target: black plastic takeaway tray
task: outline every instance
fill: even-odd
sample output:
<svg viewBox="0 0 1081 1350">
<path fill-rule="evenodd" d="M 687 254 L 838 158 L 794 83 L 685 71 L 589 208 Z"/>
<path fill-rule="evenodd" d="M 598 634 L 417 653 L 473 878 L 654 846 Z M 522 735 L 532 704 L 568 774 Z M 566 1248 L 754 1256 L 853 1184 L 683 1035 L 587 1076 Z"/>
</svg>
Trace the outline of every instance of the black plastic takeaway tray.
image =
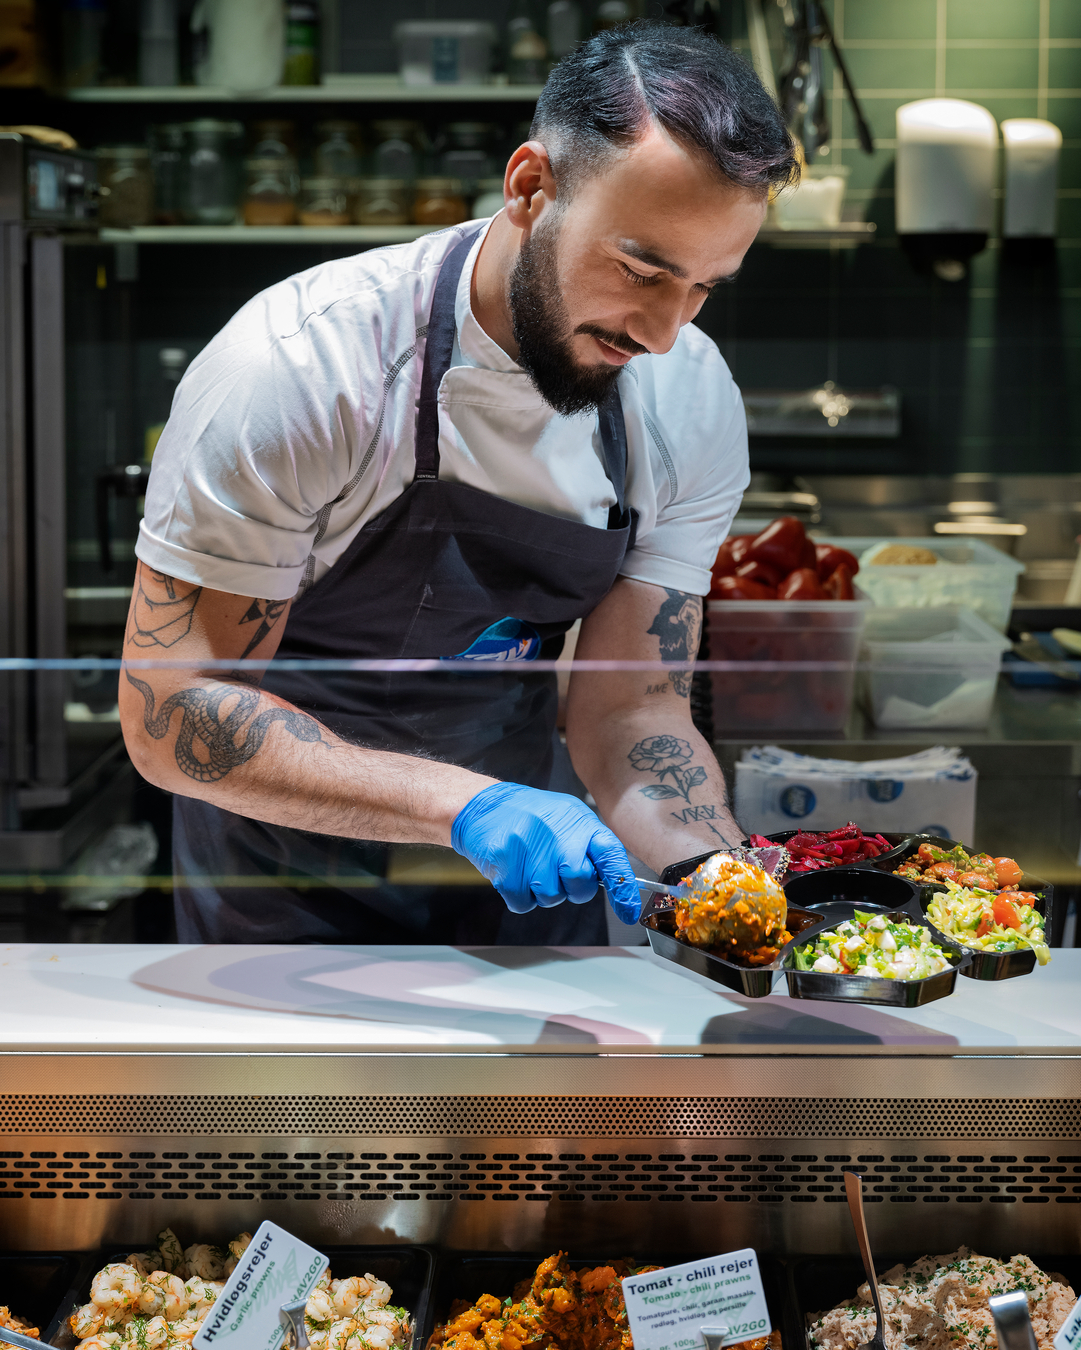
<svg viewBox="0 0 1081 1350">
<path fill-rule="evenodd" d="M 807 1319 L 822 1313 L 855 1296 L 857 1290 L 865 1281 L 862 1263 L 855 1255 L 789 1257 L 786 1261 L 789 1286 L 786 1308 L 788 1320 L 783 1330 L 787 1350 L 809 1350 Z M 1081 1279 L 1081 1256 L 1032 1254 L 1031 1258 L 1044 1272 L 1063 1274 L 1077 1293 Z M 902 1262 L 908 1266 L 923 1256 L 940 1254 L 930 1239 L 927 1248 L 904 1255 L 876 1256 L 876 1273 L 880 1276 Z M 1005 1260 L 1016 1254 L 1013 1248 L 1006 1252 L 984 1250 L 977 1237 L 969 1249 L 977 1254 Z M 874 1217 L 869 1215 L 872 1243 L 874 1239 Z"/>
<path fill-rule="evenodd" d="M 445 1321 L 452 1301 L 461 1298 L 471 1304 L 483 1293 L 493 1294 L 502 1301 L 510 1296 L 517 1282 L 532 1277 L 540 1262 L 551 1254 L 551 1250 L 535 1254 L 449 1253 L 438 1255 L 434 1290 L 425 1340 L 438 1323 Z M 799 1343 L 790 1343 L 785 1321 L 785 1310 L 788 1297 L 788 1283 L 784 1264 L 775 1258 L 759 1253 L 759 1261 L 767 1304 L 774 1329 L 781 1331 L 785 1350 L 801 1350 Z M 697 1259 L 701 1253 L 693 1252 L 680 1254 L 663 1254 L 607 1253 L 591 1258 L 575 1257 L 568 1262 L 573 1269 L 590 1268 L 620 1259 L 630 1259 L 642 1264 L 674 1265 Z M 720 1254 L 712 1251 L 700 1255 L 705 1256 Z"/>
<path fill-rule="evenodd" d="M 652 892 L 647 899 L 639 922 L 645 928 L 651 949 L 659 956 L 725 987 L 751 998 L 764 997 L 771 992 L 776 974 L 781 968 L 781 958 L 788 947 L 783 947 L 774 961 L 765 965 L 749 966 L 730 961 L 710 949 L 695 947 L 677 938 L 671 899 L 659 892 Z M 693 858 L 671 865 L 662 872 L 660 880 L 666 884 L 677 883 L 720 850 L 712 850 Z M 803 912 L 791 905 L 788 914 L 789 931 L 798 936 L 820 921 L 816 915 Z"/>
<path fill-rule="evenodd" d="M 59 1304 L 76 1283 L 81 1257 L 67 1253 L 12 1253 L 0 1256 L 0 1305 L 7 1306 L 12 1315 L 37 1327 L 44 1337 Z"/>
<path fill-rule="evenodd" d="M 435 1254 L 427 1247 L 389 1244 L 370 1246 L 319 1246 L 329 1256 L 330 1270 L 335 1278 L 371 1273 L 388 1282 L 393 1290 L 392 1302 L 413 1314 L 415 1327 L 411 1350 L 422 1350 L 428 1337 L 425 1328 L 430 1320 L 430 1303 L 435 1271 Z M 122 1247 L 114 1244 L 81 1258 L 77 1278 L 56 1309 L 43 1340 L 60 1350 L 71 1350 L 79 1343 L 71 1331 L 67 1320 L 75 1309 L 89 1300 L 89 1291 L 94 1275 L 110 1261 L 126 1259 L 131 1252 L 145 1250 L 153 1245 L 153 1240 L 144 1237 Z"/>
<path fill-rule="evenodd" d="M 1008 953 L 987 953 L 965 948 L 972 955 L 972 962 L 963 972 L 967 977 L 979 980 L 1001 980 L 1028 974 L 1034 969 L 1036 962 L 1035 952 L 1023 951 Z M 1032 892 L 1039 898 L 1033 907 L 1043 916 L 1045 935 L 1050 936 L 1051 931 L 1054 888 L 1051 882 L 1024 872 L 1018 885 L 1020 890 Z M 948 850 L 957 846 L 958 841 L 931 834 L 913 834 L 908 840 L 896 861 L 891 857 L 888 864 L 891 871 L 916 852 L 921 844 L 926 843 Z M 934 896 L 947 890 L 944 885 L 934 882 L 914 883 L 918 888 L 924 913 Z M 968 854 L 973 851 L 968 845 L 962 845 Z M 875 860 L 875 866 L 883 860 Z"/>
<path fill-rule="evenodd" d="M 812 912 L 820 913 L 827 922 L 808 929 L 785 949 L 782 962 L 790 997 L 907 1008 L 920 1007 L 953 993 L 958 974 L 970 964 L 972 954 L 934 928 L 925 917 L 915 885 L 899 877 L 865 868 L 834 868 L 798 875 L 785 889 L 791 901 Z M 952 964 L 949 970 L 917 980 L 899 980 L 882 977 L 798 971 L 794 967 L 796 950 L 822 932 L 852 918 L 856 909 L 880 913 L 894 921 L 920 924 L 929 930 Z"/>
<path fill-rule="evenodd" d="M 777 972 L 784 972 L 790 998 L 863 1003 L 894 1007 L 919 1007 L 953 993 L 958 972 L 968 969 L 973 954 L 935 930 L 923 914 L 915 884 L 875 868 L 853 866 L 796 874 L 785 884 L 792 941 L 781 948 L 776 959 L 767 965 L 748 967 L 732 962 L 709 949 L 694 947 L 676 937 L 670 900 L 656 891 L 649 896 L 640 920 L 653 950 L 659 956 L 734 991 L 755 999 L 770 994 Z M 820 933 L 851 917 L 855 908 L 899 914 L 902 920 L 927 926 L 951 957 L 952 969 L 920 980 L 900 981 L 885 978 L 795 971 L 793 950 Z M 718 850 L 713 851 L 667 867 L 660 880 L 673 885 Z"/>
</svg>

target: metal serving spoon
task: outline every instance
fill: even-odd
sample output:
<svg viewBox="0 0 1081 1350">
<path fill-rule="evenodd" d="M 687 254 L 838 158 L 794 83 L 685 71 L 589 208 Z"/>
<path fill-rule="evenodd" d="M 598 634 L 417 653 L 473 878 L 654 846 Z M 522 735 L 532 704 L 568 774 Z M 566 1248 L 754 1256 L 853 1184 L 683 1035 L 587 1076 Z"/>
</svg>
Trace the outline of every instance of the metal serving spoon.
<svg viewBox="0 0 1081 1350">
<path fill-rule="evenodd" d="M 995 1296 L 989 1299 L 989 1306 L 994 1321 L 998 1343 L 1000 1350 L 1037 1350 L 1037 1344 L 1032 1326 L 1028 1299 L 1024 1290 L 1016 1290 L 1009 1293 Z"/>
<path fill-rule="evenodd" d="M 781 845 L 768 848 L 751 848 L 735 847 L 717 852 L 679 882 L 673 885 L 636 876 L 630 877 L 640 888 L 663 894 L 674 900 L 687 899 L 701 899 L 712 889 L 716 881 L 715 860 L 720 857 L 729 857 L 761 866 L 771 875 L 782 874 L 788 862 L 787 852 Z M 627 879 L 620 876 L 620 881 Z"/>
<path fill-rule="evenodd" d="M 862 1344 L 856 1350 L 886 1350 L 884 1336 L 885 1323 L 865 1218 L 862 1193 L 862 1179 L 859 1173 L 849 1171 L 844 1174 L 846 1196 L 866 1277 L 868 1282 L 877 1320 L 876 1331 L 871 1341 Z"/>
</svg>

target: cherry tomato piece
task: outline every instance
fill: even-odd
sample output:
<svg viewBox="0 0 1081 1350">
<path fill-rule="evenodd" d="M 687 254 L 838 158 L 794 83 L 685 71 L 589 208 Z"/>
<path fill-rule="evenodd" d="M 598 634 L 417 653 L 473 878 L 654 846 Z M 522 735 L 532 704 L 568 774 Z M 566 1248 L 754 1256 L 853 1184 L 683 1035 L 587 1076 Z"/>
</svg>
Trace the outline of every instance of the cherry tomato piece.
<svg viewBox="0 0 1081 1350">
<path fill-rule="evenodd" d="M 983 910 L 980 921 L 976 931 L 976 938 L 982 938 L 994 927 L 994 921 L 990 911 Z"/>
<path fill-rule="evenodd" d="M 774 520 L 751 541 L 748 557 L 776 566 L 785 574 L 800 567 L 806 540 L 803 524 L 795 517 L 785 516 Z"/>
<path fill-rule="evenodd" d="M 1001 885 L 1011 885 L 1019 882 L 1023 875 L 1023 870 L 1013 858 L 999 857 L 991 860 L 997 881 Z"/>
<path fill-rule="evenodd" d="M 992 903 L 992 910 L 995 920 L 1004 927 L 1016 929 L 1021 927 L 1022 919 L 1014 904 L 1003 896 L 997 896 Z"/>
<path fill-rule="evenodd" d="M 777 598 L 777 589 L 747 578 L 732 576 L 722 576 L 715 581 L 710 592 L 710 598 L 722 600 L 772 600 Z"/>
<path fill-rule="evenodd" d="M 985 890 L 997 890 L 997 884 L 992 876 L 986 873 L 971 870 L 960 873 L 956 878 L 958 884 L 964 887 L 973 887 Z"/>
<path fill-rule="evenodd" d="M 815 548 L 816 558 L 816 566 L 820 579 L 824 580 L 834 572 L 837 567 L 843 565 L 848 568 L 851 576 L 855 576 L 859 570 L 859 564 L 854 554 L 833 544 L 817 544 Z"/>
<path fill-rule="evenodd" d="M 777 598 L 783 600 L 819 600 L 828 598 L 819 581 L 816 572 L 810 568 L 801 568 L 791 572 L 777 589 Z"/>
<path fill-rule="evenodd" d="M 752 559 L 738 566 L 734 574 L 737 578 L 745 578 L 776 589 L 785 575 L 779 568 Z"/>
<path fill-rule="evenodd" d="M 958 872 L 951 864 L 943 862 L 934 864 L 925 871 L 923 875 L 928 878 L 932 878 L 936 880 L 943 881 L 949 880 L 954 881 L 958 881 Z"/>
<path fill-rule="evenodd" d="M 837 600 L 855 600 L 855 595 L 851 573 L 845 564 L 840 564 L 822 583 L 823 589 L 830 598 Z"/>
</svg>

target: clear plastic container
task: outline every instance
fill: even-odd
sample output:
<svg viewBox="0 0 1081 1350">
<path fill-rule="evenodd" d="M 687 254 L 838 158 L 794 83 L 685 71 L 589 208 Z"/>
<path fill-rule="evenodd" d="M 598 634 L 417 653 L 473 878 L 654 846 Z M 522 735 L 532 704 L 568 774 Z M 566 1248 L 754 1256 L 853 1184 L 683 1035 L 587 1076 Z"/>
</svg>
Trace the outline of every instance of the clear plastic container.
<svg viewBox="0 0 1081 1350">
<path fill-rule="evenodd" d="M 496 38 L 496 30 L 491 23 L 475 21 L 424 20 L 398 23 L 394 29 L 394 39 L 398 48 L 400 78 L 407 85 L 428 85 L 442 83 L 483 83 L 488 79 L 492 47 Z"/>
<path fill-rule="evenodd" d="M 877 606 L 917 608 L 959 606 L 971 610 L 1001 633 L 1008 627 L 1013 598 L 1024 564 L 978 539 L 963 538 L 948 542 L 940 537 L 923 538 L 841 537 L 815 540 L 819 543 L 833 543 L 854 553 L 860 561 L 858 585 Z M 873 551 L 895 544 L 916 546 L 933 552 L 940 560 L 935 564 L 873 565 Z"/>
<path fill-rule="evenodd" d="M 955 605 L 924 609 L 874 608 L 869 615 L 863 637 L 864 668 L 860 682 L 867 708 L 876 726 L 889 729 L 928 728 L 984 729 L 990 720 L 1002 653 L 1010 648 L 1011 642 L 971 611 Z"/>
<path fill-rule="evenodd" d="M 710 662 L 736 662 L 734 669 L 710 672 L 714 727 L 717 734 L 783 731 L 827 732 L 843 730 L 853 703 L 857 659 L 862 632 L 870 605 L 865 599 L 850 601 L 707 601 L 706 614 Z"/>
</svg>

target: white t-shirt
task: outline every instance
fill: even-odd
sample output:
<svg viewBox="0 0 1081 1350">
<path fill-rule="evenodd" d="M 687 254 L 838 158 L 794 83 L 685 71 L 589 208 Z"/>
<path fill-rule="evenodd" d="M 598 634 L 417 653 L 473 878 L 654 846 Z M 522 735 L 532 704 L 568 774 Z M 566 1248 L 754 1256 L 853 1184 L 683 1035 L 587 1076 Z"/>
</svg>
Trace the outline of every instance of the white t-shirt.
<svg viewBox="0 0 1081 1350">
<path fill-rule="evenodd" d="M 170 417 L 156 448 L 136 553 L 147 566 L 192 583 L 261 599 L 291 599 L 331 568 L 363 526 L 399 496 L 414 478 L 414 434 L 424 337 L 440 263 L 473 224 L 320 265 L 274 285 L 249 301 L 194 360 L 177 388 Z M 626 501 L 639 512 L 637 542 L 620 569 L 623 575 L 662 587 L 705 595 L 710 585 L 710 568 L 749 480 L 745 416 L 738 390 L 713 341 L 689 324 L 666 356 L 636 356 L 618 380 L 628 440 Z M 470 309 L 470 280 L 480 245 L 478 238 L 462 272 L 457 294 L 455 360 L 440 384 L 440 479 L 466 484 L 549 515 L 604 528 L 615 495 L 604 470 L 597 415 L 560 416 L 544 403 L 525 374 L 479 326 Z"/>
</svg>

